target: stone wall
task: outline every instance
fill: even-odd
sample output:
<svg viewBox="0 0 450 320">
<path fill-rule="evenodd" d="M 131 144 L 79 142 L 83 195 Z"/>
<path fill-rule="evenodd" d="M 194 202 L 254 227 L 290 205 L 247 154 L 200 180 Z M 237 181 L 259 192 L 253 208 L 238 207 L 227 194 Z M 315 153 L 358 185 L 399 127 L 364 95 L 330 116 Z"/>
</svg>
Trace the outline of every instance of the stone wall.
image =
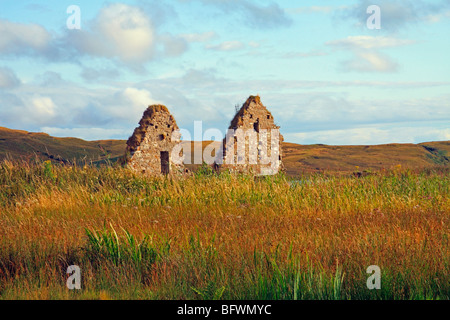
<svg viewBox="0 0 450 320">
<path fill-rule="evenodd" d="M 180 157 L 177 155 L 172 155 L 172 152 L 176 152 L 176 148 L 180 143 L 180 138 L 179 129 L 174 118 L 165 106 L 161 105 L 153 105 L 148 107 L 133 134 L 127 141 L 127 165 L 132 171 L 149 175 L 178 174 L 184 172 L 184 166 L 178 162 L 174 162 L 172 156 Z"/>
<path fill-rule="evenodd" d="M 283 169 L 282 162 L 282 153 L 281 144 L 283 140 L 283 136 L 279 133 L 279 127 L 274 123 L 274 119 L 272 115 L 262 103 L 259 96 L 250 96 L 233 118 L 229 128 L 233 130 L 233 137 L 225 138 L 223 142 L 223 153 L 222 164 L 216 165 L 217 168 L 238 172 L 249 172 L 258 175 L 272 175 Z M 278 137 L 272 145 L 272 134 L 274 138 Z M 267 163 L 267 157 L 270 158 L 270 163 Z"/>
</svg>

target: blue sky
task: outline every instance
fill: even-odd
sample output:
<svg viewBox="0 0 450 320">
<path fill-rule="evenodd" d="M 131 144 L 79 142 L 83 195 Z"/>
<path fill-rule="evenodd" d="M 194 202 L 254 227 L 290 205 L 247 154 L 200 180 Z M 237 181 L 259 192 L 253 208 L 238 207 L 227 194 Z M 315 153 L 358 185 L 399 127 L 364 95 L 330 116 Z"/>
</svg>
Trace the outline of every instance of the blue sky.
<svg viewBox="0 0 450 320">
<path fill-rule="evenodd" d="M 274 116 L 286 141 L 299 143 L 350 144 L 413 143 L 438 140 L 450 140 L 450 64 L 448 59 L 450 22 L 450 0 L 418 1 L 401 0 L 397 1 L 276 1 L 224 0 L 122 1 L 0 1 L 0 126 L 31 131 L 43 131 L 56 136 L 74 136 L 90 140 L 101 139 L 126 139 L 131 135 L 147 105 L 158 102 L 167 105 L 181 127 L 193 132 L 194 121 L 203 120 L 203 129 L 217 128 L 225 132 L 234 113 L 236 104 L 242 104 L 248 96 L 258 94 Z M 81 30 L 68 30 L 66 21 L 70 15 L 66 12 L 69 5 L 78 5 L 81 13 Z M 378 5 L 381 10 L 381 30 L 367 29 L 368 5 Z"/>
</svg>

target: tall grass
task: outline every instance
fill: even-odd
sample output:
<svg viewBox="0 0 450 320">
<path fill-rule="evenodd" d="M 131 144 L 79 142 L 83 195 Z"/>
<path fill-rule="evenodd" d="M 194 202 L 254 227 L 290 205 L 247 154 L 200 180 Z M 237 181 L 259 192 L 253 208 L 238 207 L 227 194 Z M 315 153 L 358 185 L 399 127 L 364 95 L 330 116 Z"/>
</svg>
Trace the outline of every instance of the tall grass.
<svg viewBox="0 0 450 320">
<path fill-rule="evenodd" d="M 141 177 L 119 167 L 57 166 L 47 163 L 18 163 L 4 162 L 0 164 L 0 298 L 11 299 L 346 299 L 446 299 L 450 298 L 449 273 L 449 245 L 450 181 L 449 168 L 443 167 L 420 171 L 396 169 L 361 177 L 327 174 L 317 174 L 291 180 L 282 175 L 260 178 L 245 175 L 213 174 L 206 169 L 192 176 L 181 179 Z M 65 287 L 67 266 L 80 265 L 82 276 L 82 290 L 70 291 Z M 375 264 L 382 269 L 382 290 L 368 290 L 366 268 Z"/>
<path fill-rule="evenodd" d="M 100 264 L 105 261 L 110 261 L 117 266 L 121 264 L 131 264 L 140 269 L 148 269 L 156 262 L 160 255 L 164 256 L 170 251 L 170 242 L 164 243 L 164 246 L 158 250 L 158 248 L 154 247 L 150 238 L 146 236 L 140 241 L 134 236 L 127 231 L 123 229 L 124 238 L 120 239 L 115 229 L 111 225 L 111 232 L 105 229 L 102 231 L 93 231 L 86 229 L 87 242 L 84 248 L 86 255 L 90 261 L 96 261 Z"/>
</svg>

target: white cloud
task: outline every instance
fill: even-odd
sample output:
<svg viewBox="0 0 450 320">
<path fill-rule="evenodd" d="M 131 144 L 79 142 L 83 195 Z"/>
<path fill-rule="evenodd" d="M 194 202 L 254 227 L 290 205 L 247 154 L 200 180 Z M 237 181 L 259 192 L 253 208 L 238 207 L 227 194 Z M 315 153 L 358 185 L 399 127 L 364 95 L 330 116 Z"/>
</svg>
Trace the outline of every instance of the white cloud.
<svg viewBox="0 0 450 320">
<path fill-rule="evenodd" d="M 219 9 L 231 19 L 235 13 L 236 14 L 240 15 L 240 24 L 245 25 L 249 27 L 261 29 L 274 29 L 289 26 L 292 24 L 292 20 L 286 14 L 285 10 L 279 6 L 276 2 L 270 2 L 265 5 L 263 4 L 248 0 L 200 0 L 204 5 L 213 6 Z"/>
<path fill-rule="evenodd" d="M 348 71 L 371 72 L 395 72 L 398 68 L 398 64 L 391 59 L 387 56 L 382 54 L 375 51 L 361 51 L 359 52 L 355 52 L 355 58 L 351 60 L 344 62 L 342 66 L 344 71 L 350 70 Z"/>
<path fill-rule="evenodd" d="M 88 81 L 92 81 L 102 79 L 109 79 L 116 78 L 120 75 L 120 71 L 116 68 L 100 68 L 96 69 L 87 67 L 83 68 L 80 74 L 82 78 Z"/>
<path fill-rule="evenodd" d="M 90 28 L 69 32 L 66 41 L 72 47 L 80 54 L 109 59 L 120 62 L 138 72 L 146 71 L 144 65 L 148 62 L 162 56 L 178 56 L 184 53 L 188 48 L 187 42 L 184 38 L 167 33 L 162 34 L 158 33 L 149 16 L 144 10 L 138 7 L 134 6 L 116 3 L 103 7 L 93 21 L 87 24 Z"/>
<path fill-rule="evenodd" d="M 450 95 L 436 95 L 449 87 L 449 82 L 346 81 L 299 81 L 257 80 L 249 82 L 245 80 L 234 81 L 218 76 L 214 69 L 190 69 L 184 74 L 163 78 L 151 78 L 139 83 L 111 82 L 108 87 L 83 87 L 53 74 L 51 82 L 42 79 L 48 77 L 48 73 L 11 90 L 0 90 L 0 125 L 34 131 L 43 131 L 60 136 L 75 136 L 89 139 L 112 138 L 128 139 L 148 105 L 159 103 L 166 105 L 175 117 L 179 126 L 191 130 L 195 120 L 203 120 L 203 129 L 214 128 L 225 131 L 234 113 L 234 105 L 245 101 L 249 94 L 260 93 L 263 102 L 273 114 L 287 140 L 291 142 L 340 144 L 347 143 L 375 143 L 404 141 L 410 136 L 424 141 L 446 139 L 442 132 L 447 128 L 450 117 Z M 404 97 L 408 92 L 417 91 L 416 87 L 426 91 L 427 100 L 419 98 L 423 94 L 415 95 L 410 98 L 386 97 L 392 90 Z M 399 131 L 396 137 L 392 128 L 385 127 L 390 123 L 395 123 L 397 128 L 408 128 L 410 122 L 418 128 L 416 133 L 411 130 Z M 370 129 L 366 138 L 363 131 L 346 131 L 362 127 Z M 357 98 L 360 88 L 366 92 L 362 101 Z M 59 128 L 64 131 L 48 131 L 42 127 Z M 419 129 L 433 126 L 437 131 Z M 301 130 L 304 135 L 295 136 Z M 220 86 L 220 93 L 216 90 Z"/>
<path fill-rule="evenodd" d="M 425 20 L 431 23 L 437 23 L 444 19 L 446 19 L 450 18 L 450 10 L 447 10 L 447 11 L 439 13 L 433 14 L 429 14 L 429 15 L 425 17 Z"/>
<path fill-rule="evenodd" d="M 139 8 L 122 4 L 111 4 L 102 8 L 91 26 L 91 31 L 80 30 L 77 32 L 70 32 L 70 40 L 79 52 L 85 53 L 96 56 L 101 56 L 111 58 L 117 58 L 127 63 L 142 63 L 149 60 L 153 55 L 155 36 L 154 29 L 150 20 Z"/>
<path fill-rule="evenodd" d="M 307 52 L 289 52 L 282 55 L 283 57 L 288 59 L 293 58 L 302 58 L 313 57 L 324 56 L 328 55 L 327 53 L 320 51 L 311 51 Z"/>
<path fill-rule="evenodd" d="M 126 99 L 130 101 L 135 106 L 137 106 L 141 108 L 145 108 L 145 107 L 153 104 L 157 104 L 158 102 L 153 99 L 151 94 L 148 90 L 142 89 L 138 89 L 129 87 L 124 90 L 122 94 L 125 98 Z"/>
<path fill-rule="evenodd" d="M 377 144 L 400 143 L 418 143 L 432 141 L 450 140 L 450 129 L 440 128 L 436 128 L 432 126 L 417 126 L 413 125 L 407 126 L 401 125 L 391 126 L 381 125 L 335 130 L 328 130 L 308 132 L 284 134 L 285 140 L 296 141 L 299 143 L 312 144 L 319 143 L 333 145 L 368 145 Z"/>
<path fill-rule="evenodd" d="M 51 37 L 50 33 L 41 26 L 34 24 L 24 24 L 12 22 L 6 20 L 0 19 L 0 54 L 31 54 L 35 52 L 44 52 L 49 48 Z"/>
<path fill-rule="evenodd" d="M 22 97 L 16 96 L 15 102 L 10 108 L 2 110 L 1 117 L 6 117 L 10 122 L 15 124 L 24 125 L 26 130 L 38 127 L 44 125 L 57 125 L 65 116 L 59 112 L 57 105 L 54 101 L 52 95 L 40 96 L 33 94 L 29 94 Z M 1 97 L 0 101 L 3 100 Z"/>
<path fill-rule="evenodd" d="M 17 77 L 13 71 L 9 68 L 0 67 L 0 88 L 12 88 L 18 86 L 21 82 Z"/>
<path fill-rule="evenodd" d="M 39 58 L 44 58 L 53 62 L 61 61 L 79 64 L 84 56 L 103 58 L 121 63 L 137 71 L 142 72 L 144 63 L 161 56 L 176 56 L 185 52 L 187 48 L 187 43 L 185 39 L 169 34 L 158 34 L 148 14 L 141 8 L 134 6 L 116 3 L 107 5 L 101 8 L 94 20 L 83 22 L 82 30 L 64 30 L 59 33 L 51 33 L 43 27 L 37 24 L 29 24 L 17 23 L 6 20 L 0 19 L 0 56 L 11 55 L 33 56 Z"/>
<path fill-rule="evenodd" d="M 341 70 L 346 71 L 369 72 L 394 72 L 398 70 L 398 64 L 386 55 L 378 51 L 382 49 L 409 45 L 416 43 L 413 40 L 399 39 L 391 37 L 377 36 L 378 37 L 366 36 L 350 36 L 346 38 L 327 42 L 326 45 L 333 47 L 337 49 L 348 50 L 352 52 L 354 56 L 351 60 L 345 61 L 340 65 Z"/>
<path fill-rule="evenodd" d="M 53 116 L 55 115 L 56 107 L 55 103 L 53 101 L 50 97 L 36 97 L 31 100 L 31 110 L 32 114 L 36 114 L 38 116 L 44 117 L 49 116 Z"/>
<path fill-rule="evenodd" d="M 216 45 L 207 45 L 206 48 L 209 49 L 219 51 L 230 51 L 239 50 L 245 48 L 245 44 L 239 41 L 226 41 Z"/>
<path fill-rule="evenodd" d="M 99 140 L 118 139 L 122 139 L 130 134 L 129 130 L 120 129 L 102 128 L 93 127 L 75 128 L 44 127 L 40 128 L 44 132 L 56 137 L 75 137 L 86 140 L 93 140 L 91 139 Z"/>
<path fill-rule="evenodd" d="M 142 115 L 142 114 L 149 105 L 158 104 L 162 103 L 153 98 L 151 92 L 145 89 L 139 89 L 131 87 L 128 87 L 122 90 L 117 90 L 111 101 L 102 97 L 103 101 L 109 103 L 108 107 L 101 106 L 98 110 L 101 110 L 103 118 L 107 115 L 103 113 L 108 113 L 108 117 L 118 120 L 123 123 L 128 123 L 137 124 Z"/>
<path fill-rule="evenodd" d="M 359 0 L 356 4 L 348 7 L 348 10 L 345 11 L 341 18 L 347 21 L 351 19 L 358 21 L 356 25 L 362 28 L 365 28 L 367 19 L 366 8 L 371 5 L 375 4 L 379 6 L 382 12 L 381 21 L 381 29 L 390 32 L 395 32 L 405 27 L 416 24 L 422 21 L 437 22 L 444 18 L 449 16 L 445 14 L 450 7 L 450 2 L 447 0 L 436 1 L 414 0 L 377 0 L 374 4 L 374 0 Z"/>
<path fill-rule="evenodd" d="M 391 37 L 377 36 L 378 37 L 366 36 L 349 36 L 348 38 L 327 42 L 326 45 L 352 49 L 372 49 L 394 47 L 409 45 L 415 43 L 413 40 L 399 39 Z"/>
<path fill-rule="evenodd" d="M 172 57 L 181 55 L 182 54 L 186 51 L 188 46 L 187 42 L 184 38 L 175 36 L 169 34 L 165 34 L 160 36 L 159 36 L 158 40 L 162 43 L 164 48 L 164 52 L 166 56 L 172 56 Z"/>
</svg>

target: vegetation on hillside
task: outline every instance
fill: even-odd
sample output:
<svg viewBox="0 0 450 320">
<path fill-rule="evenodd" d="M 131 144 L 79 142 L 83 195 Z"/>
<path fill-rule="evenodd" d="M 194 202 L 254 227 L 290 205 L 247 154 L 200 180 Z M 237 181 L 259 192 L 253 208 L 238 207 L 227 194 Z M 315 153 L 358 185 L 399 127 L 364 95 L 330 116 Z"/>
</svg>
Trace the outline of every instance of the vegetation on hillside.
<svg viewBox="0 0 450 320">
<path fill-rule="evenodd" d="M 90 163 L 98 164 L 117 160 L 125 154 L 125 141 L 119 140 L 86 141 L 81 139 L 73 138 L 56 138 L 44 133 L 33 133 L 25 131 L 13 130 L 0 127 L 0 161 L 5 159 L 14 160 L 22 160 L 33 161 L 37 159 L 44 161 L 49 160 L 55 163 L 75 163 L 79 164 Z"/>
<path fill-rule="evenodd" d="M 300 175 L 323 171 L 330 171 L 350 173 L 356 170 L 356 166 L 361 171 L 377 171 L 383 169 L 389 170 L 399 165 L 405 168 L 428 168 L 437 165 L 450 166 L 450 141 L 442 141 L 417 144 L 396 144 L 356 146 L 302 145 L 291 143 L 283 143 L 283 162 L 288 176 L 294 177 Z M 126 141 L 118 140 L 86 141 L 74 138 L 55 138 L 43 133 L 31 133 L 24 131 L 12 130 L 0 127 L 0 160 L 7 159 L 11 160 L 24 159 L 30 161 L 36 159 L 49 160 L 55 163 L 100 164 L 115 162 L 123 157 L 126 151 Z M 186 140 L 184 151 L 186 158 L 192 160 L 185 166 L 191 170 L 196 171 L 200 165 L 194 164 L 194 143 Z M 202 141 L 202 151 L 212 142 L 210 141 Z M 217 147 L 221 142 L 214 142 Z"/>
</svg>

